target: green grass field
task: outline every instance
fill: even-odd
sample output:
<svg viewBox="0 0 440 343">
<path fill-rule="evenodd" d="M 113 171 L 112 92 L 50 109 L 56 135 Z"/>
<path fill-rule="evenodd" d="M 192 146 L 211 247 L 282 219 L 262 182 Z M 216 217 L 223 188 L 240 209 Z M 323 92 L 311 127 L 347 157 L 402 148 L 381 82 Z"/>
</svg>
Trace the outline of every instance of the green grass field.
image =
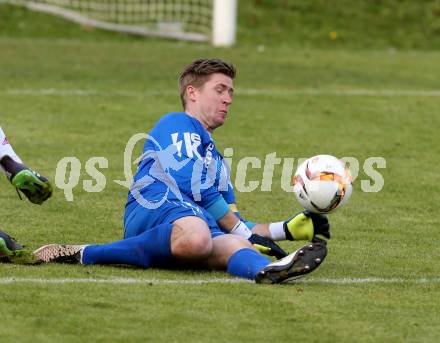
<svg viewBox="0 0 440 343">
<path fill-rule="evenodd" d="M 220 57 L 234 62 L 240 71 L 234 85 L 237 90 L 228 123 L 214 134 L 219 149 L 234 147 L 233 171 L 241 158 L 254 155 L 263 161 L 267 154 L 275 152 L 279 158 L 301 158 L 323 153 L 357 158 L 361 166 L 371 155 L 386 158 L 386 169 L 378 169 L 384 179 L 384 188 L 378 193 L 362 192 L 360 182 L 372 179 L 361 170 L 354 184 L 355 191 L 348 205 L 329 217 L 333 227 L 327 260 L 316 272 L 296 283 L 273 286 L 263 286 L 237 280 L 222 272 L 147 270 L 119 267 L 44 265 L 35 267 L 0 264 L 1 342 L 397 342 L 437 342 L 440 332 L 438 309 L 440 305 L 440 238 L 438 209 L 440 189 L 436 167 L 440 154 L 437 133 L 440 123 L 439 52 L 294 48 L 287 45 L 274 46 L 262 51 L 255 45 L 239 46 L 226 50 L 201 45 L 168 41 L 128 39 L 110 40 L 1 37 L 0 42 L 0 123 L 14 147 L 27 164 L 54 180 L 58 161 L 67 156 L 76 156 L 82 163 L 80 182 L 73 192 L 73 202 L 66 201 L 62 189 L 56 188 L 52 199 L 40 207 L 20 200 L 4 178 L 0 180 L 1 227 L 32 248 L 51 242 L 96 243 L 116 240 L 122 237 L 122 219 L 127 190 L 113 181 L 124 179 L 123 159 L 125 146 L 132 134 L 148 131 L 164 112 L 180 109 L 177 87 L 177 74 L 183 66 L 198 57 Z M 283 220 L 301 209 L 292 195 L 280 188 L 282 164 L 275 167 L 272 190 L 237 194 L 239 208 L 245 217 L 261 222 Z M 108 168 L 100 170 L 108 180 L 103 192 L 86 193 L 82 182 L 91 178 L 84 170 L 85 162 L 94 155 L 108 158 Z M 248 180 L 262 180 L 263 170 L 249 170 Z M 301 243 L 282 243 L 290 252 Z"/>
</svg>

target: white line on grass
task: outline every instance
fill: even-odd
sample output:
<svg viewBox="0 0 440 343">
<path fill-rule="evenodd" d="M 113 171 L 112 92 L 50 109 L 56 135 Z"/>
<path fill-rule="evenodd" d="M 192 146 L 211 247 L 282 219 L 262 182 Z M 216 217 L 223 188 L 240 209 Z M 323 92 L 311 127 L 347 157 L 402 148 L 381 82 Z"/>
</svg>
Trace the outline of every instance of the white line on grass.
<svg viewBox="0 0 440 343">
<path fill-rule="evenodd" d="M 390 97 L 440 97 L 440 90 L 408 90 L 386 89 L 379 89 L 375 90 L 369 89 L 350 89 L 330 90 L 308 89 L 259 89 L 244 88 L 238 89 L 235 93 L 245 95 L 292 96 L 298 95 L 319 96 L 355 96 Z M 82 89 L 64 89 L 49 88 L 45 89 L 14 89 L 0 90 L 0 95 L 15 96 L 20 96 L 24 95 L 33 96 L 77 96 L 81 97 L 94 96 L 117 96 L 132 97 L 155 96 L 177 96 L 177 92 L 173 90 L 158 91 L 156 90 L 134 91 L 130 90 L 112 90 Z"/>
<path fill-rule="evenodd" d="M 208 279 L 152 279 L 130 278 L 51 278 L 31 278 L 9 277 L 0 278 L 0 284 L 78 284 L 82 283 L 99 284 L 115 284 L 119 285 L 130 284 L 153 285 L 191 285 L 214 284 L 224 284 L 247 283 L 253 282 L 248 280 L 235 278 L 231 279 L 216 278 Z M 292 281 L 292 283 L 305 284 L 325 284 L 344 285 L 367 284 L 440 284 L 440 278 L 419 278 L 415 279 L 401 278 L 383 278 L 372 277 L 368 278 L 308 278 Z"/>
</svg>

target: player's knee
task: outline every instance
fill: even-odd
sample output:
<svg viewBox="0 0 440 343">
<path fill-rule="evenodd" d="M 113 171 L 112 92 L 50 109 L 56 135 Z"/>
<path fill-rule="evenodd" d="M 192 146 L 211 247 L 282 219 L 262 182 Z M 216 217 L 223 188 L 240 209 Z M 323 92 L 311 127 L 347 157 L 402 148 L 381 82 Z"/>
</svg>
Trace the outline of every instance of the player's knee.
<svg viewBox="0 0 440 343">
<path fill-rule="evenodd" d="M 179 239 L 175 240 L 172 246 L 173 256 L 178 257 L 192 259 L 202 259 L 209 256 L 212 250 L 212 241 L 209 229 L 202 226 L 200 227 L 195 227 L 189 230 L 184 230 L 179 226 L 175 224 L 173 227 L 173 231 L 176 230 L 184 231 Z"/>
<path fill-rule="evenodd" d="M 210 231 L 208 226 L 202 219 L 195 217 L 185 217 L 187 218 L 182 218 L 174 222 L 171 240 L 171 250 L 174 257 L 186 259 L 202 259 L 208 257 L 212 251 L 212 241 Z"/>
<path fill-rule="evenodd" d="M 212 250 L 212 240 L 209 231 L 207 233 L 205 232 L 202 233 L 197 235 L 196 234 L 192 235 L 190 239 L 188 241 L 188 246 L 189 244 L 188 250 L 193 252 L 194 256 L 201 259 L 208 257 L 211 254 Z"/>
</svg>

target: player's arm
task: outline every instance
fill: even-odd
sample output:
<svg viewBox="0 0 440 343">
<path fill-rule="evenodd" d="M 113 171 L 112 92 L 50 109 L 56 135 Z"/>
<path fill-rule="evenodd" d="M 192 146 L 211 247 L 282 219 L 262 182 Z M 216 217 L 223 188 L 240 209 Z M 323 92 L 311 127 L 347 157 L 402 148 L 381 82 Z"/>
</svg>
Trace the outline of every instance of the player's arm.
<svg viewBox="0 0 440 343">
<path fill-rule="evenodd" d="M 311 241 L 316 240 L 318 236 L 321 236 L 330 239 L 330 225 L 327 216 L 323 214 L 312 213 L 311 211 L 305 210 L 284 221 L 265 224 L 255 224 L 252 229 L 253 232 L 266 237 L 269 237 L 275 241 L 284 240 L 306 240 Z"/>
<path fill-rule="evenodd" d="M 246 220 L 241 216 L 235 203 L 235 195 L 231 185 L 229 185 L 228 190 L 220 193 L 228 204 L 229 208 L 253 233 L 276 241 L 283 240 L 305 240 L 312 241 L 318 236 L 322 236 L 328 239 L 330 238 L 330 226 L 326 215 L 316 214 L 308 211 L 304 211 L 299 213 L 285 221 L 266 224 L 256 223 Z"/>
<path fill-rule="evenodd" d="M 330 238 L 330 226 L 326 216 L 305 211 L 299 213 L 285 221 L 266 224 L 256 223 L 244 219 L 240 214 L 236 205 L 236 198 L 231 184 L 229 184 L 227 190 L 221 193 L 223 197 L 228 204 L 230 210 L 233 211 L 238 218 L 245 223 L 248 228 L 252 230 L 252 232 L 261 236 L 269 238 L 276 241 L 281 240 L 313 240 L 318 234 L 328 239 Z"/>
<path fill-rule="evenodd" d="M 263 237 L 269 238 L 276 241 L 281 240 L 313 240 L 317 235 L 321 235 L 329 239 L 331 235 L 329 231 L 330 227 L 326 216 L 311 213 L 306 211 L 299 213 L 285 221 L 266 224 L 258 224 L 243 218 L 240 214 L 236 205 L 236 200 L 233 188 L 231 183 L 229 183 L 227 190 L 220 192 L 230 209 L 241 221 L 245 223 L 248 229 L 252 230 L 253 233 Z"/>
<path fill-rule="evenodd" d="M 262 235 L 252 230 L 255 225 L 255 223 L 248 221 L 241 216 L 236 205 L 236 200 L 234 190 L 231 182 L 228 182 L 228 186 L 226 190 L 220 192 L 220 193 L 227 204 L 229 208 L 229 212 L 223 217 L 219 223 L 220 226 L 231 228 L 234 234 L 241 235 L 247 239 L 262 253 L 279 258 L 284 257 L 287 253 L 281 248 L 267 235 Z M 229 165 L 224 167 L 229 170 Z"/>
<path fill-rule="evenodd" d="M 252 232 L 245 222 L 235 213 L 230 208 L 230 204 L 227 204 L 225 200 L 222 196 L 218 196 L 216 202 L 206 209 L 215 219 L 222 230 L 229 233 L 241 236 L 247 239 L 262 253 L 272 256 L 274 256 L 278 259 L 285 257 L 288 254 L 271 239 Z"/>
</svg>

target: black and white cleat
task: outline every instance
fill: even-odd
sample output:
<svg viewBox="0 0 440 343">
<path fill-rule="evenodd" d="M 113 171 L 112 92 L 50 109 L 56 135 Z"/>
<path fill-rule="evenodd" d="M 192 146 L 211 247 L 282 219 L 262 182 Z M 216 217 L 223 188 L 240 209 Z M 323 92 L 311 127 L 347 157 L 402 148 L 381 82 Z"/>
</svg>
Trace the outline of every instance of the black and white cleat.
<svg viewBox="0 0 440 343">
<path fill-rule="evenodd" d="M 299 278 L 315 270 L 324 260 L 327 254 L 327 248 L 325 243 L 321 242 L 311 243 L 304 246 L 287 256 L 268 265 L 258 272 L 255 279 L 256 283 L 260 283 L 271 284 L 280 283 L 284 281 Z"/>
</svg>

